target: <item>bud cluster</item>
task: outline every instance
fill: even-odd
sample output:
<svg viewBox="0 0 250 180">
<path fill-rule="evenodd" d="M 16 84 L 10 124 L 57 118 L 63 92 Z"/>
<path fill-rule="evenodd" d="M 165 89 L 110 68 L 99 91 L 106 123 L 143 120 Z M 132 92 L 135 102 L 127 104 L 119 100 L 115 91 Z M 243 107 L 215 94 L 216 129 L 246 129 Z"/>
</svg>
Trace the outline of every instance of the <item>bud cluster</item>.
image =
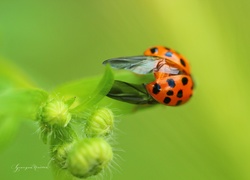
<svg viewBox="0 0 250 180">
<path fill-rule="evenodd" d="M 106 139 L 111 136 L 114 128 L 114 117 L 113 112 L 109 109 L 104 107 L 96 108 L 90 112 L 90 115 L 85 119 L 74 119 L 75 115 L 67 102 L 63 100 L 55 98 L 56 99 L 51 99 L 44 105 L 40 111 L 38 118 L 40 126 L 42 138 L 46 144 L 49 140 L 51 148 L 50 147 L 54 165 L 59 169 L 67 171 L 74 176 L 80 178 L 86 178 L 100 173 L 104 169 L 108 167 L 113 158 L 113 153 L 112 148 Z M 78 126 L 84 126 L 80 132 L 74 129 L 77 125 L 78 122 Z"/>
</svg>

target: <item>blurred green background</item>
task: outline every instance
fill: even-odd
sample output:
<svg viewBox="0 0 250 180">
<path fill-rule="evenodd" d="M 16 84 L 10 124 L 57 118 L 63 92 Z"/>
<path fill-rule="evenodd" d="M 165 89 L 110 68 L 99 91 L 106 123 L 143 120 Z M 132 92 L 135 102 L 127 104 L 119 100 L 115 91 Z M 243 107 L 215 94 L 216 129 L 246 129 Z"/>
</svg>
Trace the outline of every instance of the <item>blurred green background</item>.
<svg viewBox="0 0 250 180">
<path fill-rule="evenodd" d="M 0 0 L 0 55 L 21 67 L 39 86 L 48 90 L 63 82 L 104 73 L 104 68 L 101 64 L 103 60 L 113 57 L 139 55 L 147 48 L 156 45 L 163 45 L 171 47 L 179 51 L 189 59 L 196 84 L 195 92 L 191 101 L 187 104 L 178 108 L 172 107 L 158 106 L 126 116 L 118 116 L 117 146 L 124 151 L 117 151 L 120 157 L 117 161 L 120 167 L 116 166 L 104 179 L 126 180 L 130 179 L 141 180 L 139 179 L 199 180 L 250 180 L 250 145 L 249 90 L 250 64 L 249 60 L 250 36 L 250 1 L 246 0 L 233 1 L 217 0 L 204 1 L 198 0 L 157 0 L 153 1 L 145 0 L 127 1 L 101 0 L 97 1 L 75 0 L 35 0 L 24 0 L 20 1 L 8 0 Z M 48 147 L 39 139 L 36 126 L 28 122 L 23 124 L 15 139 L 0 156 L 0 174 L 1 179 L 17 180 L 22 179 L 52 179 L 52 174 L 50 170 L 25 171 L 15 172 L 13 168 L 18 164 L 22 166 L 46 166 L 49 160 Z"/>
</svg>

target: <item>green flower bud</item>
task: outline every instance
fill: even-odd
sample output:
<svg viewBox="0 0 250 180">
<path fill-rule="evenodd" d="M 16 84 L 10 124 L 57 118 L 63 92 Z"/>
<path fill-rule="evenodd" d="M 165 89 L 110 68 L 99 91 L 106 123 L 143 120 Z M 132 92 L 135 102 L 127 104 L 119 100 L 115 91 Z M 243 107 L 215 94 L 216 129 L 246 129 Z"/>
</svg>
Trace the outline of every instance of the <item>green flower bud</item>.
<svg viewBox="0 0 250 180">
<path fill-rule="evenodd" d="M 65 104 L 62 100 L 56 99 L 54 99 L 50 101 L 44 106 L 42 110 L 41 117 L 42 121 L 47 123 L 50 125 L 57 125 L 62 127 L 66 127 L 69 122 L 71 119 L 71 114 L 69 113 L 69 109 L 67 104 Z"/>
<path fill-rule="evenodd" d="M 86 135 L 89 137 L 96 137 L 101 136 L 103 137 L 108 135 L 111 134 L 112 131 L 114 127 L 114 117 L 113 113 L 110 109 L 103 107 L 105 108 L 100 108 L 93 112 L 93 113 L 87 121 L 85 128 Z"/>
<path fill-rule="evenodd" d="M 73 142 L 71 143 L 66 143 L 59 145 L 55 146 L 52 150 L 52 156 L 55 164 L 56 164 L 61 168 L 65 169 L 67 168 L 67 164 L 66 161 L 68 156 L 69 150 L 70 152 L 74 143 Z"/>
<path fill-rule="evenodd" d="M 101 171 L 106 168 L 113 157 L 113 154 L 111 146 L 103 139 L 101 138 L 87 138 L 89 139 L 84 139 L 76 143 L 72 149 L 72 150 L 68 155 L 67 163 L 69 172 L 73 175 L 80 178 L 86 178 L 90 176 L 98 174 Z"/>
</svg>

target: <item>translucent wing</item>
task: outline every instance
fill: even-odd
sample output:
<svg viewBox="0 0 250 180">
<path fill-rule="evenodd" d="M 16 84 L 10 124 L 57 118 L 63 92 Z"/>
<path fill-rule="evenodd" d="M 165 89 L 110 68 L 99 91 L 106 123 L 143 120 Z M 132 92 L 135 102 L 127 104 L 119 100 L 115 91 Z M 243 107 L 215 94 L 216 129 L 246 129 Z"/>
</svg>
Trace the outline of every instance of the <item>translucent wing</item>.
<svg viewBox="0 0 250 180">
<path fill-rule="evenodd" d="M 179 74 L 180 70 L 178 68 L 172 67 L 165 63 L 165 61 L 160 61 L 157 65 L 157 66 L 154 70 L 154 72 L 160 72 L 166 74 Z"/>
<path fill-rule="evenodd" d="M 118 69 L 122 69 L 129 70 L 135 73 L 140 74 L 147 74 L 152 72 L 155 67 L 156 67 L 158 62 L 158 58 L 153 57 L 149 56 L 133 56 L 129 57 L 121 57 L 110 59 L 107 60 L 103 62 L 104 66 L 106 64 L 110 64 L 112 68 Z"/>
<path fill-rule="evenodd" d="M 107 95 L 109 97 L 120 101 L 129 103 L 134 104 L 157 104 L 158 102 L 152 98 L 153 97 L 149 95 L 146 89 L 144 84 L 133 84 L 121 81 L 115 80 L 113 85 L 110 91 Z"/>
<path fill-rule="evenodd" d="M 103 63 L 104 65 L 109 64 L 110 64 L 112 68 L 118 69 L 122 69 L 129 70 L 137 74 L 147 74 L 153 72 L 162 72 L 172 74 L 178 74 L 179 72 L 180 71 L 176 68 L 170 67 L 170 66 L 166 64 L 165 59 L 159 57 L 149 56 L 132 56 L 130 57 L 122 57 L 109 59 L 104 61 Z"/>
</svg>

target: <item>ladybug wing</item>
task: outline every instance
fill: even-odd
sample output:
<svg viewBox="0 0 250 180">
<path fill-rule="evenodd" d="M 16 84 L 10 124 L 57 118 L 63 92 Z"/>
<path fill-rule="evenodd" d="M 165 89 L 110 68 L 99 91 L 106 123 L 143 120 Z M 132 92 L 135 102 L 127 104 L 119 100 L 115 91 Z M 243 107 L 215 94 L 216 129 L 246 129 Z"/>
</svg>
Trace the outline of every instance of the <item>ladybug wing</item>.
<svg viewBox="0 0 250 180">
<path fill-rule="evenodd" d="M 129 70 L 137 74 L 148 74 L 152 72 L 160 72 L 170 74 L 177 74 L 179 73 L 179 69 L 172 67 L 165 63 L 165 59 L 159 57 L 151 56 L 132 56 L 130 57 L 122 57 L 109 59 L 104 61 L 103 63 L 104 65 L 109 64 L 110 64 L 112 68 L 118 69 L 122 69 Z"/>
<path fill-rule="evenodd" d="M 121 81 L 115 80 L 113 85 L 107 96 L 113 99 L 119 100 L 120 101 L 129 103 L 134 104 L 157 104 L 158 102 L 153 99 L 152 96 L 149 95 L 144 84 L 133 84 Z"/>
<path fill-rule="evenodd" d="M 156 66 L 157 66 L 159 60 L 160 59 L 155 57 L 149 56 L 132 56 L 130 57 L 121 57 L 109 59 L 104 61 L 103 63 L 104 65 L 109 64 L 110 64 L 112 68 L 118 69 L 122 69 L 129 70 L 137 74 L 146 74 L 151 73 Z"/>
<path fill-rule="evenodd" d="M 159 62 L 158 65 L 154 71 L 154 72 L 158 72 L 166 74 L 174 74 L 176 75 L 180 73 L 180 70 L 178 68 L 172 67 L 165 63 Z"/>
</svg>

